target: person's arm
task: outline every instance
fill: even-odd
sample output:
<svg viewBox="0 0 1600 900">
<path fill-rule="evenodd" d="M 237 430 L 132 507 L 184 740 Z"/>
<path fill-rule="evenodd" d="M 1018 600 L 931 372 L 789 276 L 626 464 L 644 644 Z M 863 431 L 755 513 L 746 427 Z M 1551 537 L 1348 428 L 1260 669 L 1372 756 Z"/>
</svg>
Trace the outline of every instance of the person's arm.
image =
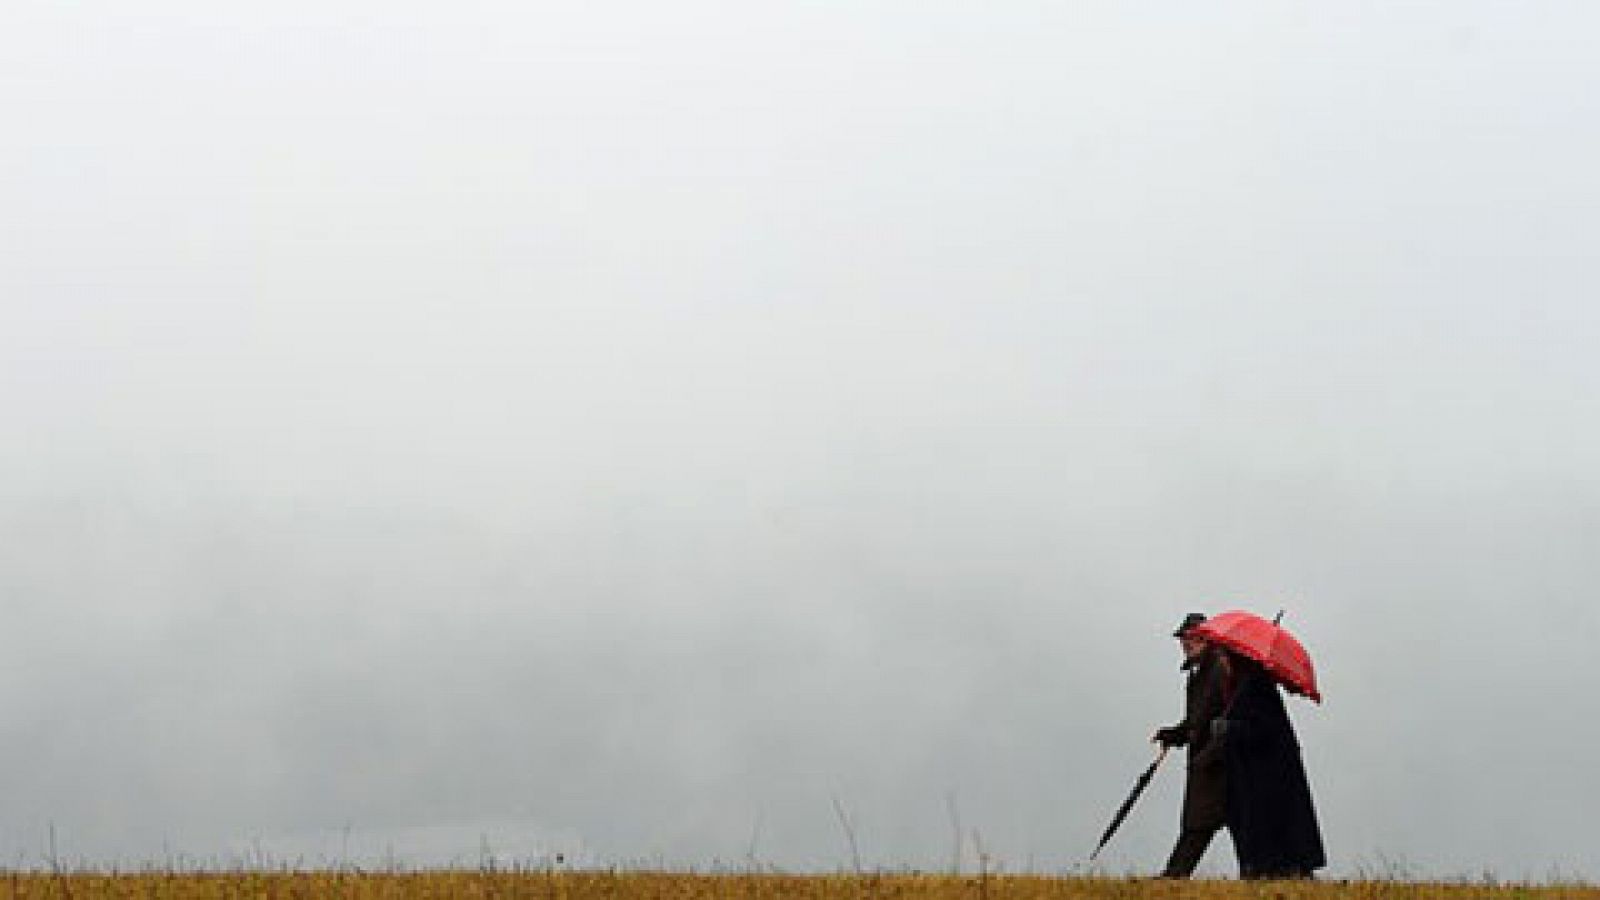
<svg viewBox="0 0 1600 900">
<path fill-rule="evenodd" d="M 1270 732 L 1265 719 L 1266 708 L 1261 692 L 1273 690 L 1271 683 L 1262 676 L 1256 675 L 1240 686 L 1236 697 L 1224 715 L 1211 720 L 1211 745 L 1219 747 L 1225 743 L 1231 744 L 1237 749 L 1246 749 L 1254 747 L 1265 740 Z"/>
<path fill-rule="evenodd" d="M 1192 711 L 1188 709 L 1186 704 L 1186 715 L 1183 720 L 1175 724 L 1158 729 L 1151 738 L 1152 742 L 1159 743 L 1167 747 L 1182 747 L 1189 744 L 1192 732 L 1196 724 L 1190 717 Z"/>
<path fill-rule="evenodd" d="M 1202 668 L 1200 674 L 1205 679 L 1201 689 L 1202 693 L 1196 714 L 1199 718 L 1202 729 L 1211 728 L 1214 720 L 1226 714 L 1225 689 L 1226 670 L 1221 659 L 1212 658 Z M 1191 758 L 1191 766 L 1204 767 L 1216 764 L 1221 761 L 1223 741 L 1212 734 L 1207 734 L 1200 748 Z"/>
</svg>

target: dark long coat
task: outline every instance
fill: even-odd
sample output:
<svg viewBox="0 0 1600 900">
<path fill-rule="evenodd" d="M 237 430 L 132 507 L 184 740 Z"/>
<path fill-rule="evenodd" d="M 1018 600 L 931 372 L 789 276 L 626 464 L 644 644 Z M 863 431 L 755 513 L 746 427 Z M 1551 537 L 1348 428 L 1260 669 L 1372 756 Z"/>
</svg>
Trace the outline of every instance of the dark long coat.
<svg viewBox="0 0 1600 900">
<path fill-rule="evenodd" d="M 1226 714 L 1225 735 L 1221 743 L 1227 770 L 1227 822 L 1235 845 L 1242 877 L 1300 877 L 1326 865 L 1325 852 L 1299 745 L 1278 687 L 1259 666 L 1234 659 L 1234 688 Z"/>
<path fill-rule="evenodd" d="M 1226 771 L 1220 743 L 1212 740 L 1211 721 L 1224 713 L 1223 673 L 1220 658 L 1216 651 L 1208 650 L 1187 666 L 1185 719 L 1169 729 L 1176 739 L 1173 743 L 1187 747 L 1188 765 L 1180 823 L 1182 828 L 1196 830 L 1221 828 L 1225 823 L 1226 801 Z"/>
</svg>

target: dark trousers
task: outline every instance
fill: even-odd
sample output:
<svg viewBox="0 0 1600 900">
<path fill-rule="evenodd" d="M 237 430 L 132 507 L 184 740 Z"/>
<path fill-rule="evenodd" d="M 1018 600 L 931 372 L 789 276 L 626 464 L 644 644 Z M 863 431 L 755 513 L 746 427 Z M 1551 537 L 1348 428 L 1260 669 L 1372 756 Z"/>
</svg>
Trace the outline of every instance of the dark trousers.
<svg viewBox="0 0 1600 900">
<path fill-rule="evenodd" d="M 1220 826 L 1197 828 L 1183 827 L 1162 876 L 1170 878 L 1188 878 L 1196 868 L 1210 843 Z"/>
</svg>

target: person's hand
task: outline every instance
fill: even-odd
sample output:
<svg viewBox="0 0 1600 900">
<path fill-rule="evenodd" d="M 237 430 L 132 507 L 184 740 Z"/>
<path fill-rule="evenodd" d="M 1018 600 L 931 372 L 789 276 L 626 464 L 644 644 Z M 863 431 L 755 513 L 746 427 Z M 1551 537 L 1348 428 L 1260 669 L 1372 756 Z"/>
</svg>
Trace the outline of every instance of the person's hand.
<svg viewBox="0 0 1600 900">
<path fill-rule="evenodd" d="M 1157 730 L 1152 737 L 1151 741 L 1168 747 L 1179 746 L 1184 743 L 1184 736 L 1180 727 L 1164 727 Z"/>
</svg>

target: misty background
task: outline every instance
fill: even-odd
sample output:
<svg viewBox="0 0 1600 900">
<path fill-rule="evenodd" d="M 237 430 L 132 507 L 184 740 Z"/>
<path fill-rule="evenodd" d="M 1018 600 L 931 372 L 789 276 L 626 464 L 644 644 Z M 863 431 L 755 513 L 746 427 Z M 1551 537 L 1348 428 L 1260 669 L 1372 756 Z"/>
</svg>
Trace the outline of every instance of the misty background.
<svg viewBox="0 0 1600 900">
<path fill-rule="evenodd" d="M 1594 877 L 1594 645 L 1600 637 L 1599 311 L 1600 105 L 1596 10 L 1583 3 L 1352 3 L 670 4 L 22 2 L 0 11 L 0 611 L 0 863 L 37 866 L 50 854 L 100 865 L 256 858 L 436 864 L 569 856 L 581 864 L 849 866 L 843 808 L 866 866 L 944 868 L 976 868 L 978 845 L 1009 870 L 1076 871 L 1182 703 L 1173 626 L 1189 610 L 1279 610 L 1316 657 L 1326 705 L 1290 698 L 1335 873 Z M 1181 767 L 1168 767 L 1102 859 L 1112 870 L 1157 871 L 1176 833 Z M 1203 870 L 1233 874 L 1232 845 L 1219 836 Z"/>
</svg>

